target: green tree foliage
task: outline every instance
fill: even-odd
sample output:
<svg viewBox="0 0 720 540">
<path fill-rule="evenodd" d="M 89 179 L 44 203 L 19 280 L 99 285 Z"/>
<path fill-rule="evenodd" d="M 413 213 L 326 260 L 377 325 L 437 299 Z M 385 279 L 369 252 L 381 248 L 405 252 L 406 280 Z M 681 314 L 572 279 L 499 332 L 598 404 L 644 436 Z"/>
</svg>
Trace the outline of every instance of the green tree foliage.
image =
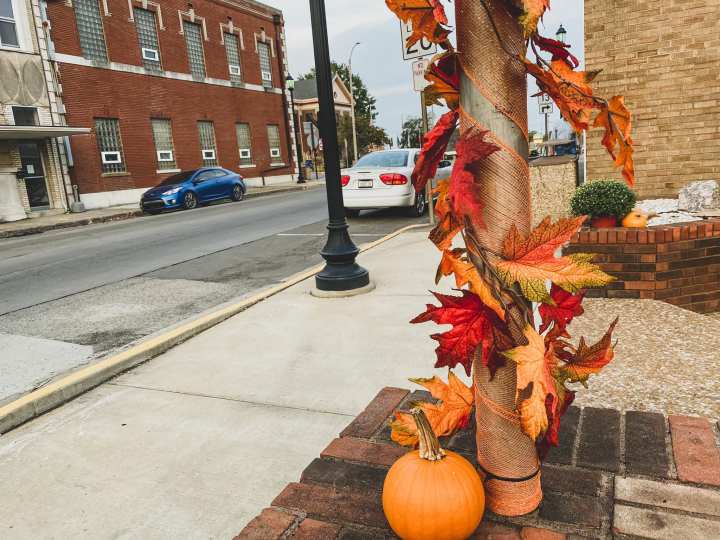
<svg viewBox="0 0 720 540">
<path fill-rule="evenodd" d="M 422 119 L 418 117 L 412 117 L 404 121 L 400 138 L 398 140 L 398 148 L 417 148 L 421 147 L 422 127 Z"/>
<path fill-rule="evenodd" d="M 366 154 L 371 146 L 381 146 L 390 143 L 390 139 L 384 129 L 374 126 L 373 121 L 377 118 L 376 99 L 370 93 L 362 78 L 356 74 L 352 74 L 355 105 L 356 124 L 358 141 L 358 150 L 360 155 Z M 345 142 L 347 138 L 350 158 L 353 162 L 352 126 L 350 117 L 340 116 L 338 123 L 338 137 L 342 156 L 345 157 Z M 333 73 L 337 74 L 349 89 L 349 70 L 347 65 L 332 62 L 331 66 Z M 302 79 L 315 78 L 315 68 L 299 78 Z"/>
</svg>

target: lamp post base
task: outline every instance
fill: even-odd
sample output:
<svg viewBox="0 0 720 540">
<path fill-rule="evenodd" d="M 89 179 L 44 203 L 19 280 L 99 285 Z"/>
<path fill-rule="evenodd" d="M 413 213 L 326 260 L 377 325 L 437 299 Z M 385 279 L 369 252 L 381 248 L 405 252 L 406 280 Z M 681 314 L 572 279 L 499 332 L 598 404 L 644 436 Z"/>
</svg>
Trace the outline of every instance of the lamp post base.
<svg viewBox="0 0 720 540">
<path fill-rule="evenodd" d="M 367 286 L 349 290 L 335 291 L 321 290 L 316 287 L 310 291 L 310 295 L 317 298 L 326 299 L 347 298 L 361 295 L 369 293 L 375 290 L 376 285 L 372 280 Z"/>
<path fill-rule="evenodd" d="M 349 291 L 366 287 L 370 284 L 370 276 L 367 270 L 356 263 L 356 258 L 359 251 L 349 236 L 347 224 L 343 218 L 339 223 L 332 223 L 328 225 L 329 234 L 327 243 L 320 253 L 327 263 L 325 267 L 316 277 L 316 288 L 321 291 Z"/>
</svg>

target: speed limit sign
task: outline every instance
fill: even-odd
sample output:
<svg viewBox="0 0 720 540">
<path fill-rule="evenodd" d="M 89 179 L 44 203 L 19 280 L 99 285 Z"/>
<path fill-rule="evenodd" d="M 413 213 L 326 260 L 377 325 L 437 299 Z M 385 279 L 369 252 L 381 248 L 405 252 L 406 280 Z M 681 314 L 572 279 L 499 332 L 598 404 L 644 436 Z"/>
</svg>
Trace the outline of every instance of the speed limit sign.
<svg viewBox="0 0 720 540">
<path fill-rule="evenodd" d="M 437 45 L 431 42 L 424 37 L 409 47 L 407 45 L 407 41 L 413 33 L 413 28 L 412 24 L 409 20 L 407 23 L 400 23 L 401 29 L 401 40 L 404 60 L 411 60 L 428 56 L 433 55 L 437 53 Z"/>
</svg>

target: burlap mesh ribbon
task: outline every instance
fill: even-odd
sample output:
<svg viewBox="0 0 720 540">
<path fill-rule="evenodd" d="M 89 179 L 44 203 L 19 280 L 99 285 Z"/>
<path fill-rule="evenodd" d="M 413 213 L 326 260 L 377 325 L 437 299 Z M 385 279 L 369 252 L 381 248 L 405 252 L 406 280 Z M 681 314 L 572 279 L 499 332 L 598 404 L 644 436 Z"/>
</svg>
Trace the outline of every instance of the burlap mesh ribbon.
<svg viewBox="0 0 720 540">
<path fill-rule="evenodd" d="M 527 162 L 527 138 L 526 71 L 515 55 L 524 52 L 524 40 L 515 13 L 509 13 L 506 0 L 458 0 L 456 4 L 458 40 L 458 50 L 463 73 L 461 77 L 461 130 L 478 128 L 490 131 L 489 138 L 503 149 L 482 162 L 476 179 L 481 189 L 486 229 L 476 232 L 481 244 L 490 254 L 500 252 L 503 240 L 513 223 L 524 235 L 529 232 L 531 222 L 529 169 Z M 520 515 L 533 511 L 542 499 L 538 458 L 533 441 L 522 432 L 516 412 L 516 371 L 514 363 L 499 369 L 492 380 L 478 352 L 473 362 L 476 402 L 478 462 L 485 476 L 486 499 L 489 510 L 502 515 Z"/>
</svg>

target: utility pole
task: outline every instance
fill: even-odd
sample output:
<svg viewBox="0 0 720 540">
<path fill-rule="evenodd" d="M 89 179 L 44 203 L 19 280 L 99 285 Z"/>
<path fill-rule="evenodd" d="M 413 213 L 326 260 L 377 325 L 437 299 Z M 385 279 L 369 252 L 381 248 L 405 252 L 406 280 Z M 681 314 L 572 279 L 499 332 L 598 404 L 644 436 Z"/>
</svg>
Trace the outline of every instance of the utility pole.
<svg viewBox="0 0 720 540">
<path fill-rule="evenodd" d="M 358 158 L 358 149 L 356 125 L 355 107 L 355 103 L 353 83 L 352 58 L 355 48 L 361 44 L 360 42 L 356 42 L 351 49 L 348 65 L 349 77 L 349 83 L 351 98 L 351 116 L 353 136 L 353 147 L 354 151 L 353 160 L 353 164 Z"/>
<path fill-rule="evenodd" d="M 505 51 L 525 51 L 526 46 L 522 29 L 515 16 L 508 8 L 506 0 L 456 0 L 457 39 L 463 68 L 460 74 L 461 107 L 465 113 L 464 129 L 476 126 L 490 131 L 489 138 L 498 142 L 504 148 L 486 158 L 476 180 L 479 199 L 483 201 L 485 229 L 475 231 L 479 245 L 488 254 L 501 253 L 504 240 L 513 225 L 521 235 L 528 235 L 531 228 L 530 176 L 528 163 L 527 118 L 527 84 L 525 67 Z M 517 365 L 510 361 L 493 374 L 483 365 L 482 354 L 476 354 L 473 365 L 476 404 L 478 464 L 486 473 L 485 486 L 488 508 L 497 513 L 511 512 L 515 515 L 525 514 L 536 509 L 542 497 L 539 472 L 540 465 L 534 441 L 523 433 L 519 424 L 497 413 L 497 409 L 507 411 L 516 410 Z M 512 499 L 511 510 L 503 505 Z M 522 341 L 523 337 L 514 335 L 513 340 Z M 491 401 L 496 409 L 488 408 Z"/>
<path fill-rule="evenodd" d="M 420 92 L 422 125 L 421 127 L 422 131 L 421 135 L 420 148 L 422 148 L 422 139 L 429 130 L 429 124 L 428 120 L 427 107 L 424 90 Z M 429 218 L 431 226 L 435 224 L 435 220 L 433 200 L 432 193 L 433 189 L 432 180 L 427 183 L 425 189 L 425 195 L 428 207 Z"/>
</svg>

